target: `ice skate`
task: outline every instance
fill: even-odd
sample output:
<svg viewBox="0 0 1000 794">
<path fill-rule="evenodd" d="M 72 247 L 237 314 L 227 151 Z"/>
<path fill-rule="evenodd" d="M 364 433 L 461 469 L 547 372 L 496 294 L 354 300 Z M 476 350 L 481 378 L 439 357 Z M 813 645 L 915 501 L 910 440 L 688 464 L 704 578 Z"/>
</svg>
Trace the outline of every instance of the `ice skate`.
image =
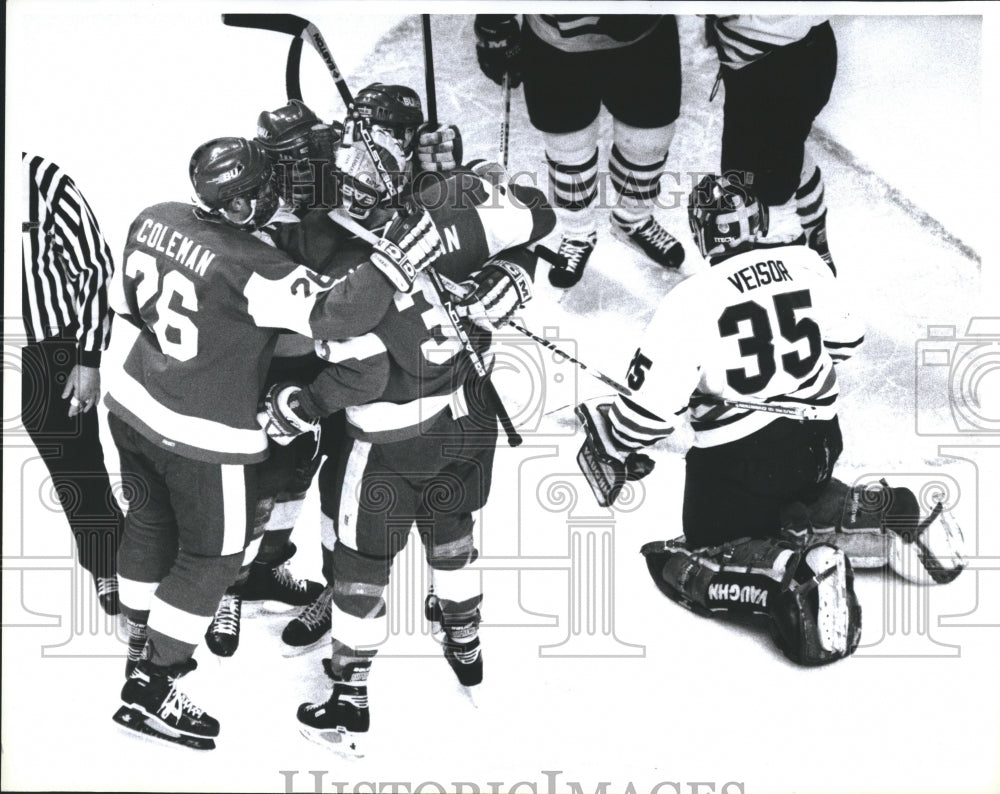
<svg viewBox="0 0 1000 794">
<path fill-rule="evenodd" d="M 635 246 L 654 262 L 663 267 L 674 269 L 679 268 L 685 257 L 685 252 L 679 241 L 675 238 L 654 218 L 650 216 L 633 223 L 625 223 L 612 214 L 611 225 L 614 235 Z"/>
<path fill-rule="evenodd" d="M 190 700 L 176 685 L 176 680 L 197 666 L 193 659 L 180 664 L 167 667 L 152 664 L 149 660 L 140 660 L 122 689 L 121 696 L 123 705 L 113 716 L 114 721 L 123 727 L 152 738 L 196 749 L 215 749 L 214 737 L 219 735 L 219 723 Z"/>
<path fill-rule="evenodd" d="M 282 633 L 282 640 L 285 646 L 283 650 L 285 656 L 292 656 L 301 654 L 316 648 L 331 630 L 331 619 L 333 588 L 328 586 L 322 590 L 316 599 L 302 609 L 298 616 L 288 623 Z"/>
<path fill-rule="evenodd" d="M 596 232 L 592 232 L 584 237 L 580 238 L 564 236 L 561 241 L 556 255 L 551 262 L 551 266 L 548 275 L 550 283 L 557 288 L 570 288 L 579 282 L 583 275 L 587 263 L 596 245 L 597 237 Z"/>
<path fill-rule="evenodd" d="M 306 738 L 333 751 L 349 757 L 360 757 L 364 755 L 363 749 L 370 723 L 367 689 L 367 680 L 371 662 L 362 664 L 348 664 L 340 676 L 334 674 L 330 665 L 324 663 L 324 668 L 334 682 L 333 692 L 326 702 L 301 704 L 296 714 L 301 725 L 300 733 Z"/>
<path fill-rule="evenodd" d="M 305 579 L 296 579 L 288 568 L 287 561 L 295 552 L 295 544 L 287 543 L 289 548 L 284 558 L 276 563 L 253 562 L 250 572 L 242 592 L 244 601 L 274 601 L 293 606 L 304 606 L 315 600 L 324 588 L 320 583 Z"/>
<path fill-rule="evenodd" d="M 239 646 L 241 621 L 242 597 L 239 587 L 231 587 L 224 594 L 208 629 L 205 635 L 206 645 L 213 654 L 222 657 L 232 657 Z"/>
</svg>

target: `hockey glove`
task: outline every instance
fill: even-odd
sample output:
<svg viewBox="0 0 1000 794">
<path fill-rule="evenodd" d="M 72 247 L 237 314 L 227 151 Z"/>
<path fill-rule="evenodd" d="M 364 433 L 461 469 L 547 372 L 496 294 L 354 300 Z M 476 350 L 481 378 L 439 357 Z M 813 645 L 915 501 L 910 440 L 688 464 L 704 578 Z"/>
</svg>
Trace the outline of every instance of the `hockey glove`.
<svg viewBox="0 0 1000 794">
<path fill-rule="evenodd" d="M 653 470 L 655 463 L 648 455 L 619 448 L 610 435 L 609 422 L 610 403 L 602 403 L 593 407 L 584 402 L 575 407 L 575 412 L 582 422 L 586 438 L 577 456 L 577 462 L 601 507 L 613 506 L 625 482 L 641 480 Z"/>
<path fill-rule="evenodd" d="M 375 244 L 369 260 L 380 270 L 399 291 L 409 293 L 418 274 L 443 255 L 443 247 L 441 237 L 429 213 L 421 209 L 413 213 L 398 215 L 389 226 L 384 235 Z"/>
<path fill-rule="evenodd" d="M 302 389 L 298 384 L 284 382 L 275 384 L 269 388 L 261 403 L 257 418 L 259 423 L 269 437 L 279 444 L 284 446 L 300 435 L 309 432 L 315 432 L 318 428 L 318 420 L 305 414 L 300 401 Z"/>
<path fill-rule="evenodd" d="M 502 328 L 514 313 L 532 298 L 531 279 L 526 271 L 514 263 L 501 259 L 493 259 L 472 279 L 462 282 L 461 286 L 468 290 L 465 296 L 456 306 L 460 315 L 469 318 L 480 328 L 494 334 Z"/>
<path fill-rule="evenodd" d="M 416 151 L 421 171 L 449 172 L 461 165 L 463 152 L 461 133 L 456 125 L 439 126 L 441 125 L 424 124 L 418 130 L 418 140 Z"/>
<path fill-rule="evenodd" d="M 510 87 L 515 88 L 521 84 L 522 80 L 520 39 L 521 35 L 520 27 L 515 15 L 503 14 L 478 14 L 475 19 L 474 28 L 478 61 L 483 74 L 498 85 L 502 84 L 504 73 L 510 73 Z"/>
</svg>

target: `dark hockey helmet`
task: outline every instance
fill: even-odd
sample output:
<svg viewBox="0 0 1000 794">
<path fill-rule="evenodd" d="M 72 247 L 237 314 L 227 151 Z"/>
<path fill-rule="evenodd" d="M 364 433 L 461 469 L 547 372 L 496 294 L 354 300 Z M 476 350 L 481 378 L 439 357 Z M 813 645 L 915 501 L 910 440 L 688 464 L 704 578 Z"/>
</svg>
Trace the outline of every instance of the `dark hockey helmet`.
<svg viewBox="0 0 1000 794">
<path fill-rule="evenodd" d="M 279 205 L 278 197 L 272 185 L 272 166 L 259 142 L 237 137 L 212 139 L 198 147 L 192 155 L 189 166 L 189 176 L 199 204 L 212 213 L 224 212 L 227 205 L 233 198 L 244 197 L 250 201 L 252 209 L 250 217 L 237 225 L 261 225 L 273 216 Z"/>
<path fill-rule="evenodd" d="M 312 203 L 319 195 L 318 189 L 322 183 L 320 169 L 333 162 L 335 149 L 342 135 L 342 124 L 329 125 L 321 122 L 314 112 L 298 99 L 292 99 L 286 105 L 273 111 L 262 111 L 258 117 L 256 141 L 260 143 L 275 167 L 277 187 L 283 200 L 294 208 Z"/>
<path fill-rule="evenodd" d="M 766 235 L 768 226 L 768 209 L 738 179 L 710 174 L 702 177 L 690 194 L 688 208 L 689 226 L 703 257 L 724 258 L 750 249 L 758 237 Z"/>
<path fill-rule="evenodd" d="M 387 85 L 376 82 L 362 89 L 355 98 L 355 110 L 360 117 L 367 119 L 373 124 L 389 130 L 402 146 L 405 153 L 409 156 L 415 145 L 415 132 L 424 120 L 421 101 L 417 93 L 411 88 L 401 85 Z"/>
</svg>

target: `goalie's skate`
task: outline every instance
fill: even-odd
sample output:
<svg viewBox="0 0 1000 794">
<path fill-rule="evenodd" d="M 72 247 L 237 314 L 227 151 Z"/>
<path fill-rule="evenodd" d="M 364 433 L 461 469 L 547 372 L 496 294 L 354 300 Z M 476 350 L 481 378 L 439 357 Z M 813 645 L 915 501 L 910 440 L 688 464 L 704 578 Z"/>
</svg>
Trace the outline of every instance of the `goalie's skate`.
<svg viewBox="0 0 1000 794">
<path fill-rule="evenodd" d="M 176 685 L 177 679 L 194 669 L 196 665 L 193 659 L 178 665 L 167 667 L 152 664 L 149 660 L 144 659 L 139 661 L 120 693 L 123 705 L 112 717 L 116 723 L 145 736 L 197 749 L 211 749 L 215 747 L 214 739 L 219 733 L 219 723 L 190 700 Z"/>
</svg>

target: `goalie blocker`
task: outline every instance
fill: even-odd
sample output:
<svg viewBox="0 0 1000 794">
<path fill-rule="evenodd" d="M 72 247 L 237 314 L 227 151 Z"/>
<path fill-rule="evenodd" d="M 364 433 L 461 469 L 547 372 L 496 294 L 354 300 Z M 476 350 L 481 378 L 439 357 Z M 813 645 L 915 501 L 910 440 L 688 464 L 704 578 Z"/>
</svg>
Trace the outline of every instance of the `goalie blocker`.
<svg viewBox="0 0 1000 794">
<path fill-rule="evenodd" d="M 809 666 L 826 664 L 851 655 L 859 644 L 861 629 L 861 610 L 853 588 L 853 570 L 845 554 L 829 544 L 820 542 L 805 543 L 789 540 L 743 538 L 720 546 L 691 549 L 681 539 L 648 543 L 642 547 L 649 571 L 658 588 L 667 596 L 703 616 L 726 614 L 738 616 L 763 615 L 770 619 L 774 641 L 787 657 L 798 664 Z"/>
<path fill-rule="evenodd" d="M 614 504 L 626 482 L 641 480 L 653 470 L 655 463 L 649 456 L 634 451 L 628 452 L 618 449 L 607 431 L 610 402 L 593 406 L 583 403 L 576 406 L 575 411 L 585 430 L 585 440 L 577 455 L 577 462 L 601 507 L 609 507 Z"/>
</svg>

